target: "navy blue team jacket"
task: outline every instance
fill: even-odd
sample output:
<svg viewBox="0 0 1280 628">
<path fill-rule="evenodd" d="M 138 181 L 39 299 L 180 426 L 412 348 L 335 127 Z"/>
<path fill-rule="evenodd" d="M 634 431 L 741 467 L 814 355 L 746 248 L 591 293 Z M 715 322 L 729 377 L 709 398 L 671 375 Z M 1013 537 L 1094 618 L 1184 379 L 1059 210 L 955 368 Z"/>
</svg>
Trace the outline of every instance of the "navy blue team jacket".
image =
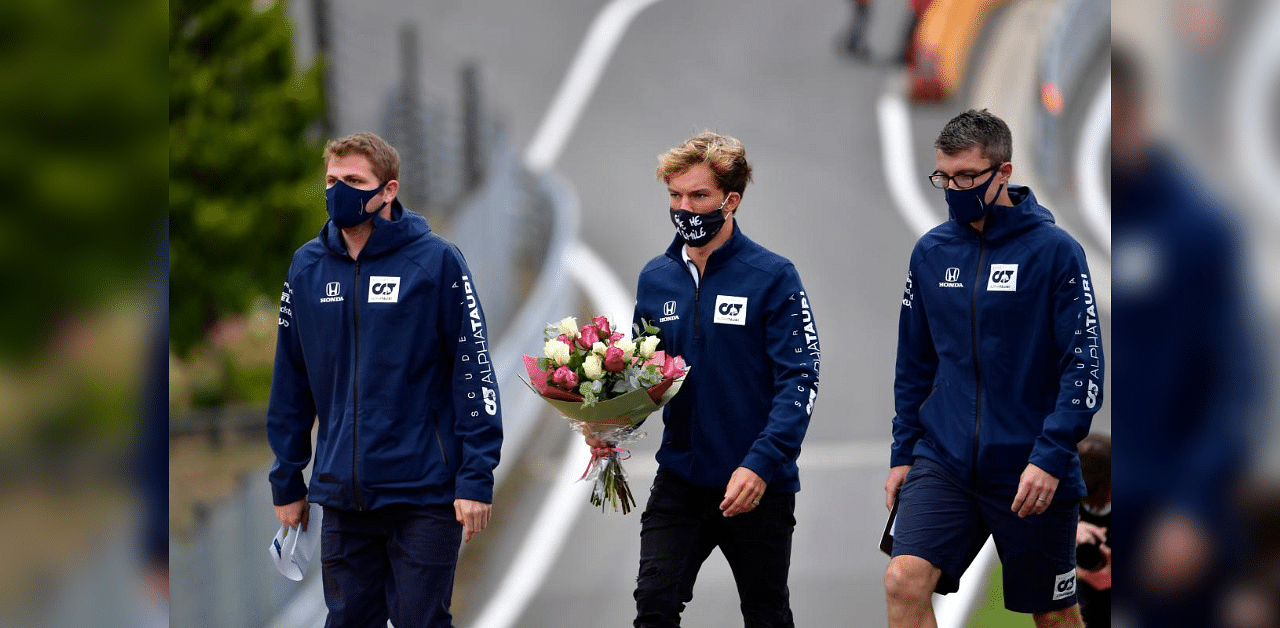
<svg viewBox="0 0 1280 628">
<path fill-rule="evenodd" d="M 356 261 L 349 258 L 339 230 L 327 222 L 318 236 L 296 251 L 281 298 L 276 356 L 268 416 L 268 438 L 277 459 L 270 472 L 274 503 L 281 506 L 306 496 L 315 503 L 339 509 L 362 510 L 397 504 L 450 506 L 455 498 L 492 502 L 493 469 L 498 463 L 502 437 L 497 381 L 489 355 L 488 334 L 476 289 L 462 255 L 456 247 L 432 232 L 425 218 L 395 202 L 391 221 L 373 217 L 373 233 Z M 310 487 L 304 482 L 303 470 L 312 457 L 311 430 L 318 416 L 319 425 Z"/>
<path fill-rule="evenodd" d="M 986 220 L 983 233 L 951 219 L 919 238 L 912 253 L 900 311 L 891 466 L 911 464 L 916 455 L 938 462 L 973 489 L 1012 498 L 1026 464 L 1032 463 L 1061 480 L 1054 499 L 1080 499 L 1084 494 L 1077 449 L 1102 401 L 1104 364 L 1095 292 L 1082 248 L 1024 186 L 1009 186 L 1013 206 L 996 206 Z"/>
<path fill-rule="evenodd" d="M 794 265 L 749 239 L 735 220 L 733 236 L 709 257 L 698 288 L 681 256 L 683 241 L 677 236 L 665 253 L 649 262 L 639 276 L 635 320 L 645 319 L 661 329 L 661 349 L 684 358 L 692 368 L 681 390 L 664 409 L 665 431 L 656 457 L 660 467 L 702 486 L 725 486 L 739 465 L 751 469 L 774 489 L 796 493 L 800 487 L 797 460 L 817 394 L 821 350 L 810 304 Z"/>
</svg>

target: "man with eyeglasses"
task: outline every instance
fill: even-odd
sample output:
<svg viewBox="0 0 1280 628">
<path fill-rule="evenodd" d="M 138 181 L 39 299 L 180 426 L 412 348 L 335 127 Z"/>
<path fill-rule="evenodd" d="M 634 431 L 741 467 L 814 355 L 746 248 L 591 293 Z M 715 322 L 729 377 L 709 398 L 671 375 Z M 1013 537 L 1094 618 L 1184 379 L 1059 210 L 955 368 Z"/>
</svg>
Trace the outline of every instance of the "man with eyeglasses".
<svg viewBox="0 0 1280 628">
<path fill-rule="evenodd" d="M 1029 187 L 1012 185 L 1011 134 L 1006 123 L 987 111 L 967 110 L 949 121 L 936 140 L 936 170 L 928 178 L 943 191 L 951 218 L 918 239 L 911 256 L 900 312 L 890 473 L 886 485 L 886 507 L 898 509 L 892 525 L 892 557 L 884 579 L 891 628 L 936 626 L 930 594 L 956 592 L 960 578 L 990 534 L 1002 560 L 1005 607 L 1032 615 L 1037 626 L 1083 626 L 1076 598 L 1075 549 L 1078 502 L 1085 494 L 1077 448 L 1102 400 L 1103 360 L 1094 290 L 1082 248 L 1036 200 Z"/>
</svg>

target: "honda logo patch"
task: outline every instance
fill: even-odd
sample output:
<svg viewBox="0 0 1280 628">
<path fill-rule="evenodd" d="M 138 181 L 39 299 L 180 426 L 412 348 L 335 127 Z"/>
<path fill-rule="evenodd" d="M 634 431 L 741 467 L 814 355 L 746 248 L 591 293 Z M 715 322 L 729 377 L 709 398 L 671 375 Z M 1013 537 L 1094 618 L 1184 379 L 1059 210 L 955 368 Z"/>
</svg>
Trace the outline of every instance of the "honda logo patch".
<svg viewBox="0 0 1280 628">
<path fill-rule="evenodd" d="M 747 306 L 748 299 L 744 297 L 717 295 L 713 322 L 719 324 L 726 324 L 744 326 L 746 322 Z"/>
<path fill-rule="evenodd" d="M 992 264 L 991 267 L 987 291 L 1016 291 L 1017 287 L 1017 282 L 1018 264 Z"/>
<path fill-rule="evenodd" d="M 948 267 L 945 272 L 945 281 L 950 283 L 951 282 L 957 282 L 959 279 L 959 275 L 960 269 L 957 267 Z"/>
<path fill-rule="evenodd" d="M 372 303 L 394 303 L 398 302 L 398 294 L 400 286 L 400 277 L 370 276 L 369 292 L 367 302 Z"/>
</svg>

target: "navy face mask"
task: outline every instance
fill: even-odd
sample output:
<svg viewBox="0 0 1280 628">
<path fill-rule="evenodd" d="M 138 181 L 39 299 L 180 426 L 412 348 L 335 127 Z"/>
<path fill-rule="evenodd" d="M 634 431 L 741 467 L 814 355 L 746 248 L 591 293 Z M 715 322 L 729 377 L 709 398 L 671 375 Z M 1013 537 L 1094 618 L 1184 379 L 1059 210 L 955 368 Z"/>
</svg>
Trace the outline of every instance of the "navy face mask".
<svg viewBox="0 0 1280 628">
<path fill-rule="evenodd" d="M 382 192 L 385 184 L 372 190 L 361 190 L 354 188 L 339 180 L 326 190 L 327 210 L 332 222 L 340 228 L 350 228 L 366 222 L 386 206 L 386 202 L 371 211 L 364 211 L 369 201 Z"/>
<path fill-rule="evenodd" d="M 956 190 L 949 187 L 944 190 L 945 199 L 948 206 L 951 217 L 963 224 L 968 224 L 982 219 L 990 210 L 990 206 L 984 201 L 988 188 L 995 179 L 998 169 L 993 171 L 984 183 L 962 190 Z M 1002 189 L 998 189 L 995 198 L 999 198 Z"/>
<path fill-rule="evenodd" d="M 672 222 L 688 246 L 695 247 L 702 247 L 711 241 L 724 225 L 726 218 L 722 211 L 728 200 L 728 195 L 724 201 L 715 211 L 704 214 L 700 214 L 687 210 L 669 209 Z"/>
</svg>

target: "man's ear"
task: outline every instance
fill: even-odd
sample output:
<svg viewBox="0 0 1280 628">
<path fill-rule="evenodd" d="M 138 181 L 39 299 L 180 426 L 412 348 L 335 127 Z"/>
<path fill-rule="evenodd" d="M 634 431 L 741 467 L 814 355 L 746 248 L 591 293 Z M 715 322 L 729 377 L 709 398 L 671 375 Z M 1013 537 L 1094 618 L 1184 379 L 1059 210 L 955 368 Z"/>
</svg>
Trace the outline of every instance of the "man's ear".
<svg viewBox="0 0 1280 628">
<path fill-rule="evenodd" d="M 399 185 L 397 180 L 389 180 L 384 186 L 382 193 L 387 204 L 391 204 L 397 196 Z"/>
<path fill-rule="evenodd" d="M 740 203 L 742 197 L 740 193 L 736 192 L 731 192 L 727 196 L 728 200 L 724 208 L 727 211 L 732 215 L 736 215 L 736 211 Z"/>
<path fill-rule="evenodd" d="M 1013 166 L 1012 162 L 1006 162 L 1002 164 L 998 170 L 998 173 L 1004 177 L 1005 183 L 1006 185 L 1010 182 L 1013 170 Z"/>
</svg>

